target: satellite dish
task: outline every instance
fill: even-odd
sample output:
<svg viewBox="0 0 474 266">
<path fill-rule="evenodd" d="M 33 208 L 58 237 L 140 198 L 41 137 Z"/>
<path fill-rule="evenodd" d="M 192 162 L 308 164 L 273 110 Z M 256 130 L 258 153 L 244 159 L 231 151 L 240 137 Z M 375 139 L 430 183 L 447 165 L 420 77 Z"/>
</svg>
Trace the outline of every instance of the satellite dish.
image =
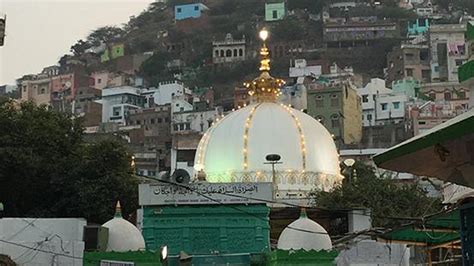
<svg viewBox="0 0 474 266">
<path fill-rule="evenodd" d="M 185 184 L 190 182 L 190 175 L 187 170 L 181 169 L 176 169 L 171 177 L 171 181 L 175 182 L 176 183 Z"/>
</svg>

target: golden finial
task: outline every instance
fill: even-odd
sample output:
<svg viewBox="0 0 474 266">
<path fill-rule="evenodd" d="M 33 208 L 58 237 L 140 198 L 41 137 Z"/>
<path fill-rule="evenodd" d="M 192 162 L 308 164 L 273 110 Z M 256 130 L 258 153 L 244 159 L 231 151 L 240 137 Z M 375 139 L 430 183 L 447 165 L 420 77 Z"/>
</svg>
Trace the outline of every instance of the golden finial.
<svg viewBox="0 0 474 266">
<path fill-rule="evenodd" d="M 266 41 L 269 36 L 269 32 L 264 28 L 259 32 L 259 36 L 263 42 L 260 52 L 261 57 L 259 70 L 261 71 L 260 75 L 251 82 L 245 82 L 243 85 L 248 89 L 248 93 L 251 97 L 253 101 L 259 102 L 268 101 L 275 102 L 281 93 L 280 92 L 280 88 L 285 82 L 280 79 L 276 79 L 271 76 L 269 72 L 270 70 L 270 65 L 269 50 L 266 45 Z"/>
</svg>

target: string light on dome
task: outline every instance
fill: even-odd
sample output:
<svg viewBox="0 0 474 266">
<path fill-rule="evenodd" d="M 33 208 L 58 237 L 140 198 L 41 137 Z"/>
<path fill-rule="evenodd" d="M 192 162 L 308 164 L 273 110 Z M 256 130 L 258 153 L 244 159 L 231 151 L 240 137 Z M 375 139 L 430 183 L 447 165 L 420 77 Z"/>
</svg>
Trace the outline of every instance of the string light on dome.
<svg viewBox="0 0 474 266">
<path fill-rule="evenodd" d="M 246 120 L 244 131 L 243 140 L 243 147 L 242 151 L 243 157 L 243 167 L 245 171 L 248 170 L 248 136 L 250 128 L 251 122 L 253 118 L 255 111 L 258 106 L 258 105 L 253 107 L 252 108 Z"/>
</svg>

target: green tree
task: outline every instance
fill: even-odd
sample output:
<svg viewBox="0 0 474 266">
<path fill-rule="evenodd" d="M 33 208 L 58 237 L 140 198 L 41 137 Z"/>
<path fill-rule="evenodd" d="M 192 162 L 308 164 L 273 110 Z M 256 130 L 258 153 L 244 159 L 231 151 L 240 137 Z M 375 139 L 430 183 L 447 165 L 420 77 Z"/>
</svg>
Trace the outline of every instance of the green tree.
<svg viewBox="0 0 474 266">
<path fill-rule="evenodd" d="M 346 177 L 342 185 L 338 186 L 329 192 L 318 191 L 314 191 L 310 194 L 316 206 L 331 209 L 343 209 L 360 207 L 372 209 L 373 226 L 387 226 L 396 224 L 401 221 L 388 218 L 389 217 L 419 217 L 434 213 L 439 210 L 440 202 L 438 199 L 429 198 L 423 190 L 418 185 L 400 185 L 395 183 L 390 179 L 384 176 L 378 177 L 373 167 L 357 161 L 353 168 L 355 173 L 349 169 L 345 169 L 343 172 Z"/>
<path fill-rule="evenodd" d="M 110 26 L 104 26 L 106 27 L 101 27 L 95 30 L 91 33 L 89 35 L 87 38 L 87 42 L 92 45 L 94 46 L 98 46 L 102 43 L 108 43 L 115 40 L 119 39 L 123 37 L 125 33 L 124 30 L 118 27 Z"/>
<path fill-rule="evenodd" d="M 5 99 L 0 101 L 0 123 L 5 130 L 0 130 L 0 202 L 4 203 L 6 216 L 29 217 L 84 217 L 93 222 L 102 222 L 113 216 L 113 207 L 116 200 L 124 201 L 127 213 L 137 207 L 136 194 L 136 182 L 131 174 L 129 157 L 124 147 L 117 143 L 101 142 L 87 146 L 83 140 L 83 130 L 80 119 L 75 119 L 67 114 L 50 110 L 45 106 L 37 106 L 29 102 L 18 105 L 11 101 Z"/>
<path fill-rule="evenodd" d="M 82 40 L 78 40 L 73 46 L 71 46 L 70 50 L 75 56 L 79 56 L 84 54 L 86 50 L 92 47 L 93 46 L 89 43 L 81 39 Z"/>
</svg>

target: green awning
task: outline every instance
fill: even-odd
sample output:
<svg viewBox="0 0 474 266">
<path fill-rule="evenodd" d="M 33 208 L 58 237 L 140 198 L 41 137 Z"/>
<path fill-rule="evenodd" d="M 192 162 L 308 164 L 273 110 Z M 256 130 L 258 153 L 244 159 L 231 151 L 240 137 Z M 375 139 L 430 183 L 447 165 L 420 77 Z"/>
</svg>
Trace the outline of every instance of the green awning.
<svg viewBox="0 0 474 266">
<path fill-rule="evenodd" d="M 415 244 L 430 246 L 437 246 L 445 244 L 448 244 L 460 241 L 460 236 L 459 232 L 460 226 L 460 214 L 458 209 L 449 212 L 432 216 L 423 221 L 419 221 L 401 228 L 393 230 L 384 234 L 379 238 L 385 241 L 402 242 L 411 244 Z"/>
<path fill-rule="evenodd" d="M 402 172 L 411 173 L 420 176 L 425 176 L 438 178 L 450 182 L 465 186 L 474 187 L 474 108 L 425 132 L 374 156 L 373 160 L 378 167 L 398 172 Z"/>
</svg>

